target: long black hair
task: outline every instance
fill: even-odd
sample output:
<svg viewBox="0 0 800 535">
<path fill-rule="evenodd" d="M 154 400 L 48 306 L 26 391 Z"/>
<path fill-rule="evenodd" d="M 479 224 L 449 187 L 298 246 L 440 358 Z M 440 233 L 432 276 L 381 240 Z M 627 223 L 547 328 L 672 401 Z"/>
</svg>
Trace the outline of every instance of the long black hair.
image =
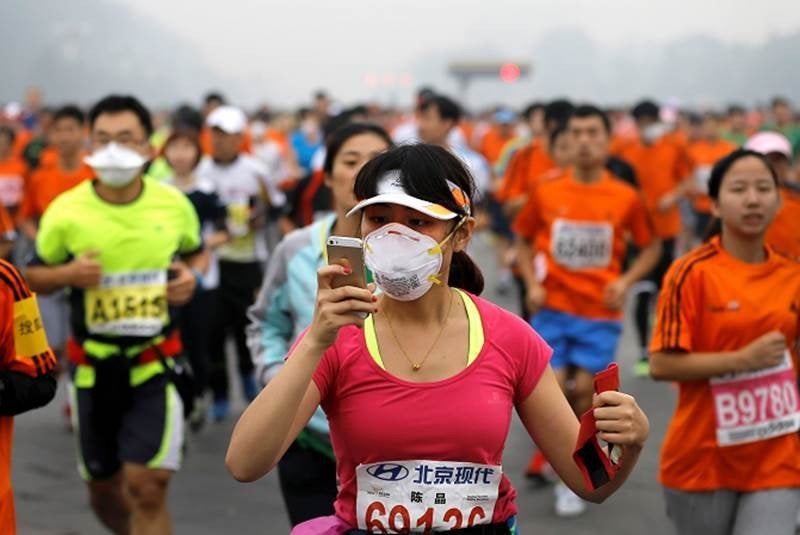
<svg viewBox="0 0 800 535">
<path fill-rule="evenodd" d="M 462 162 L 449 151 L 438 146 L 426 144 L 410 144 L 397 147 L 377 156 L 367 163 L 358 173 L 355 184 L 355 197 L 360 200 L 376 196 L 378 183 L 386 172 L 396 170 L 400 172 L 400 180 L 404 189 L 409 195 L 438 204 L 464 217 L 470 215 L 454 198 L 446 181 L 449 180 L 461 188 L 468 197 L 471 213 L 475 191 L 474 180 Z M 479 295 L 484 290 L 484 278 L 479 268 L 464 250 L 453 253 L 448 279 L 451 286 Z"/>
<path fill-rule="evenodd" d="M 780 184 L 779 177 L 765 156 L 761 153 L 746 149 L 739 148 L 716 162 L 712 169 L 708 183 L 708 190 L 709 196 L 714 202 L 718 201 L 722 182 L 732 166 L 739 160 L 743 158 L 750 157 L 756 158 L 761 161 L 768 170 L 777 188 Z M 714 217 L 705 232 L 704 240 L 707 241 L 716 236 L 721 234 L 722 228 L 721 219 Z"/>
</svg>

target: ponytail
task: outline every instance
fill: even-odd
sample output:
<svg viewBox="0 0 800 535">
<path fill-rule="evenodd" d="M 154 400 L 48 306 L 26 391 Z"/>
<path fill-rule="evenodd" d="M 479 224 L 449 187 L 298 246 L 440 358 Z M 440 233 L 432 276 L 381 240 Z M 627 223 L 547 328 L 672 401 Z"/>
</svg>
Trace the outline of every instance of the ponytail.
<svg viewBox="0 0 800 535">
<path fill-rule="evenodd" d="M 484 289 L 484 278 L 480 269 L 465 251 L 453 252 L 449 273 L 448 280 L 449 285 L 466 291 L 475 295 L 480 295 Z"/>
</svg>

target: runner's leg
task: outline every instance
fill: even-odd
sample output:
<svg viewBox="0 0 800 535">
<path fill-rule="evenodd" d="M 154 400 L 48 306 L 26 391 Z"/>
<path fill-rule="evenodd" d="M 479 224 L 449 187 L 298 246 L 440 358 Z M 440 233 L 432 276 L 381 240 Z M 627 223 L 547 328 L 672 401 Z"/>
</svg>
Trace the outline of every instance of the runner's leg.
<svg viewBox="0 0 800 535">
<path fill-rule="evenodd" d="M 667 515 L 674 525 L 678 535 L 730 535 L 736 516 L 739 493 L 728 490 L 720 490 L 708 492 L 684 492 L 668 488 L 664 488 Z"/>
<path fill-rule="evenodd" d="M 230 291 L 224 287 L 229 276 L 226 262 L 220 262 L 221 281 L 220 286 L 215 293 L 209 338 L 209 385 L 212 391 L 215 405 L 228 402 L 228 380 L 225 342 L 227 338 L 232 305 L 228 295 Z"/>
<path fill-rule="evenodd" d="M 124 482 L 130 498 L 131 509 L 130 522 L 131 527 L 130 531 L 131 535 L 162 534 L 171 533 L 171 521 L 169 512 L 167 508 L 167 491 L 172 472 L 164 469 L 151 469 L 145 466 L 129 463 L 123 465 Z"/>
<path fill-rule="evenodd" d="M 71 369 L 72 383 L 69 388 L 73 408 L 72 422 L 76 437 L 80 474 L 87 484 L 90 506 L 100 522 L 116 535 L 128 535 L 130 505 L 122 485 L 121 464 L 119 459 L 118 438 L 122 415 L 112 403 L 108 403 L 97 395 L 92 370 L 84 365 Z"/>
<path fill-rule="evenodd" d="M 259 289 L 263 278 L 261 267 L 257 262 L 250 264 L 243 264 L 240 269 L 240 284 L 237 288 L 236 305 L 231 320 L 237 354 L 239 375 L 242 382 L 243 391 L 246 401 L 252 401 L 259 392 L 255 382 L 253 361 L 248 347 L 246 329 L 250 322 L 246 312 L 252 304 Z"/>
<path fill-rule="evenodd" d="M 131 511 L 131 535 L 171 532 L 170 517 L 166 503 L 167 489 L 172 473 L 180 468 L 184 441 L 183 405 L 175 387 L 164 374 L 160 373 L 133 387 L 131 406 L 126 414 L 119 437 L 121 459 L 123 463 L 123 484 L 130 499 Z"/>
<path fill-rule="evenodd" d="M 760 535 L 778 535 L 794 533 L 798 510 L 800 509 L 800 488 L 782 488 L 740 494 L 732 535 L 747 535 L 756 533 Z"/>
</svg>

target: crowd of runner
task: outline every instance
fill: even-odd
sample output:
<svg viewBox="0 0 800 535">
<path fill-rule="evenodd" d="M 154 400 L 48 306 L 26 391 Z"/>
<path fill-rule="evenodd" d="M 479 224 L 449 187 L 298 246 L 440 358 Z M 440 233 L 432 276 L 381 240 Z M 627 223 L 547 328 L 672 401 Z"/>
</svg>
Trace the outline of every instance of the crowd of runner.
<svg viewBox="0 0 800 535">
<path fill-rule="evenodd" d="M 0 251 L 6 319 L 15 345 L 0 370 L 0 421 L 51 399 L 50 378 L 62 373 L 68 392 L 57 395 L 69 427 L 77 436 L 79 468 L 98 519 L 113 533 L 169 533 L 171 524 L 166 499 L 170 477 L 180 467 L 185 434 L 231 417 L 230 386 L 235 380 L 249 405 L 232 438 L 226 463 L 236 479 L 253 480 L 277 466 L 290 522 L 314 534 L 307 521 L 335 515 L 338 534 L 451 528 L 460 533 L 517 533 L 513 487 L 499 470 L 510 411 L 516 409 L 537 445 L 524 475 L 541 484 L 553 484 L 555 513 L 566 517 L 582 514 L 586 500 L 601 501 L 625 481 L 647 436 L 647 419 L 631 397 L 598 387 L 616 359 L 624 313 L 632 314 L 638 350 L 633 375 L 677 383 L 679 400 L 662 448 L 659 476 L 670 518 L 679 533 L 790 533 L 800 508 L 800 398 L 798 391 L 800 298 L 800 116 L 786 99 L 775 96 L 768 106 L 687 109 L 646 99 L 614 110 L 562 99 L 532 103 L 521 110 L 499 106 L 472 114 L 448 96 L 423 88 L 410 111 L 370 104 L 342 107 L 321 90 L 297 112 L 260 108 L 249 113 L 212 91 L 200 103 L 153 114 L 133 96 L 111 95 L 85 109 L 69 104 L 50 108 L 37 89 L 0 109 Z M 380 424 L 364 406 L 382 407 L 399 423 L 409 394 L 432 410 L 427 424 L 410 430 L 437 447 L 399 447 L 403 435 L 386 428 L 379 443 L 364 444 L 360 426 Z M 335 277 L 349 274 L 347 266 L 330 267 L 326 244 L 331 236 L 363 238 L 366 273 L 362 288 L 336 289 Z M 498 402 L 498 408 L 462 410 L 485 429 L 485 442 L 468 446 L 433 407 L 472 407 L 468 392 Z M 500 269 L 496 280 L 485 280 L 467 255 L 475 232 L 490 235 Z M 418 485 L 366 504 L 368 477 L 393 482 L 389 469 L 420 473 Z M 469 467 L 461 493 L 495 494 L 490 504 L 449 508 L 431 500 Z M 517 298 L 519 319 L 477 297 L 486 283 Z M 45 327 L 49 348 L 22 338 L 22 308 Z M 0 506 L 0 526 L 13 526 L 13 506 Z M 10 504 L 10 479 L 4 466 L 0 499 Z M 442 347 L 466 357 L 464 363 L 445 360 Z M 597 457 L 584 453 L 594 436 L 601 438 Z M 236 377 L 229 377 L 226 354 L 235 353 Z M 6 403 L 11 383 L 22 401 Z M 483 523 L 496 531 L 468 531 Z"/>
</svg>

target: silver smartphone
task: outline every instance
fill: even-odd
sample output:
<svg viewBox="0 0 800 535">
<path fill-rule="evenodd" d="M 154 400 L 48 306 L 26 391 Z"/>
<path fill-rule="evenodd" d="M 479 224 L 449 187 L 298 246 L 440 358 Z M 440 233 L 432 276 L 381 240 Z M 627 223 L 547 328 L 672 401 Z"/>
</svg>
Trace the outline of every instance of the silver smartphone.
<svg viewBox="0 0 800 535">
<path fill-rule="evenodd" d="M 350 274 L 338 276 L 334 278 L 332 284 L 333 288 L 338 288 L 344 286 L 354 286 L 362 288 L 366 288 L 366 284 L 363 254 L 362 240 L 358 238 L 337 236 L 330 236 L 326 241 L 327 248 L 328 264 L 336 264 L 348 267 L 352 270 Z"/>
</svg>

